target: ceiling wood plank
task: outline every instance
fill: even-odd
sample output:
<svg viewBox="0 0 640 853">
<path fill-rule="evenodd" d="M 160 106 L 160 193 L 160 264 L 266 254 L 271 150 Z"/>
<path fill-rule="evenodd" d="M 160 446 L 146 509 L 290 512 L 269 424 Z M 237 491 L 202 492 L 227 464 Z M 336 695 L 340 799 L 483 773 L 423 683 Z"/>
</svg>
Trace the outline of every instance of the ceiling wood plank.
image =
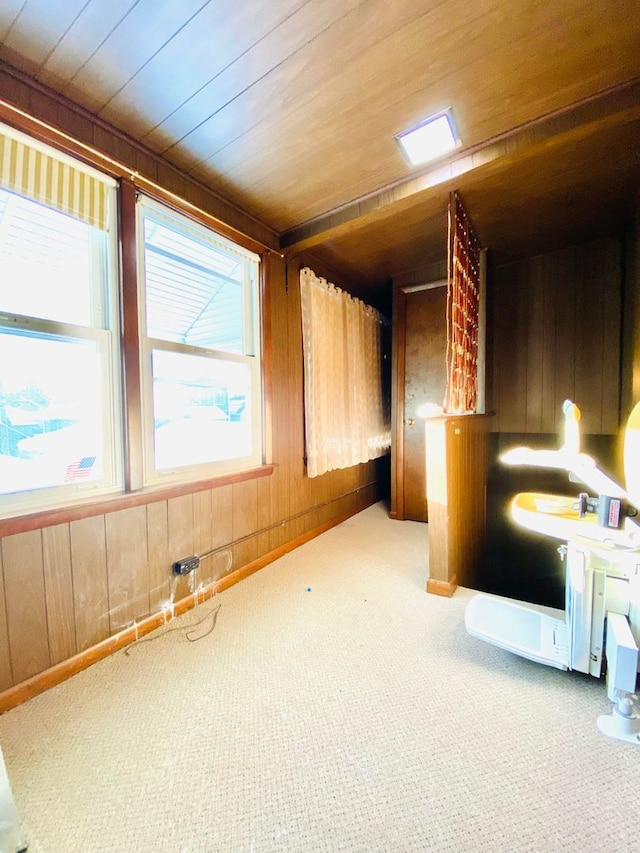
<svg viewBox="0 0 640 853">
<path fill-rule="evenodd" d="M 120 23 L 112 31 L 93 54 L 88 62 L 73 75 L 62 93 L 97 114 L 131 79 L 159 51 L 207 4 L 208 0 L 181 0 L 177 3 L 166 0 L 139 0 Z"/>
<path fill-rule="evenodd" d="M 106 4 L 100 0 L 90 0 L 51 51 L 37 74 L 37 79 L 44 84 L 62 91 L 69 82 L 90 60 L 102 44 L 125 19 L 138 0 L 110 0 Z"/>
<path fill-rule="evenodd" d="M 171 157 L 176 147 L 176 140 L 183 140 L 192 152 L 189 166 L 196 166 L 255 126 L 263 123 L 268 116 L 277 117 L 304 89 L 303 74 L 308 84 L 311 78 L 315 87 L 325 73 L 320 67 L 329 67 L 324 58 L 331 47 L 338 52 L 349 49 L 357 32 L 364 38 L 363 29 L 352 22 L 352 12 L 356 13 L 355 22 L 360 21 L 359 12 L 368 8 L 365 0 L 325 0 L 320 4 L 307 3 L 270 32 L 257 49 L 246 52 L 151 134 L 165 141 L 163 151 Z M 321 65 L 313 57 L 323 57 Z M 313 67 L 312 78 L 307 77 Z"/>
<path fill-rule="evenodd" d="M 264 151 L 264 141 L 286 152 L 286 161 L 300 150 L 314 155 L 328 144 L 345 152 L 353 146 L 350 124 L 361 127 L 369 105 L 380 93 L 370 91 L 374 81 L 381 81 L 385 92 L 369 115 L 377 115 L 374 123 L 387 127 L 393 120 L 388 111 L 397 101 L 404 84 L 412 78 L 412 55 L 424 58 L 424 33 L 447 18 L 446 3 L 433 4 L 428 13 L 414 4 L 378 4 L 353 3 L 348 15 L 338 19 L 336 25 L 325 30 L 306 48 L 292 54 L 289 60 L 206 123 L 198 127 L 183 140 L 190 148 L 193 172 L 214 172 L 222 178 L 241 166 L 237 148 L 245 148 L 244 165 L 253 170 L 253 159 L 258 150 Z M 482 9 L 473 14 L 479 16 L 499 0 L 482 0 Z M 444 79 L 450 71 L 450 61 L 443 61 L 438 77 Z M 436 106 L 448 106 L 446 96 L 440 95 Z M 393 132 L 403 130 L 405 123 L 399 121 Z M 407 169 L 400 157 L 394 165 Z M 375 129 L 368 143 L 375 144 Z M 251 117 L 249 123 L 240 119 L 242 115 Z M 416 112 L 415 120 L 424 117 L 422 112 Z M 385 130 L 384 141 L 393 139 Z M 251 113 L 251 104 L 261 108 Z M 199 164 L 195 159 L 199 152 L 202 160 Z M 425 106 L 423 91 L 420 110 Z M 403 57 L 403 63 L 398 63 L 398 55 Z"/>
<path fill-rule="evenodd" d="M 269 14 L 271 0 L 238 5 L 237 0 L 220 0 L 210 4 L 195 17 L 124 86 L 101 111 L 101 117 L 116 124 L 124 122 L 142 140 L 159 152 L 213 113 L 220 102 L 224 105 L 261 75 L 268 72 L 280 59 L 270 50 L 271 35 L 298 16 L 301 8 L 309 4 L 309 0 L 289 0 L 277 4 L 277 12 Z M 167 131 L 161 134 L 151 129 L 165 124 L 174 128 L 167 143 Z M 183 124 L 177 124 L 174 117 L 179 113 Z M 166 141 L 164 145 L 158 145 L 158 137 Z"/>
<path fill-rule="evenodd" d="M 63 3 L 53 3 L 49 0 L 27 0 L 7 32 L 2 37 L 4 54 L 18 55 L 23 63 L 28 63 L 32 72 L 36 72 L 48 56 L 54 46 L 81 12 L 88 0 L 67 0 Z M 2 13 L 3 19 L 15 4 L 10 1 L 8 10 L 3 8 Z M 4 0 L 1 5 L 5 5 Z"/>
<path fill-rule="evenodd" d="M 0 10 L 0 42 L 4 42 L 9 31 L 14 23 L 17 19 L 22 9 L 25 4 L 25 0 L 3 0 Z"/>
</svg>

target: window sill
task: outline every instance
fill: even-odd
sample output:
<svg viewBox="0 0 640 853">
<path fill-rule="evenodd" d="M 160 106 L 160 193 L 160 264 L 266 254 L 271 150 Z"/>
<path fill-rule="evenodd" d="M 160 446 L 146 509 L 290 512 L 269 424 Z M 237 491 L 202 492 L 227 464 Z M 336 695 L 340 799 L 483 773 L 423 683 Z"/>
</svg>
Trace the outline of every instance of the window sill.
<svg viewBox="0 0 640 853">
<path fill-rule="evenodd" d="M 77 505 L 37 511 L 17 516 L 0 519 L 0 537 L 16 534 L 134 507 L 215 488 L 271 475 L 275 466 L 270 464 L 247 470 L 215 477 L 204 480 L 145 489 L 125 494 L 120 494 L 90 502 Z"/>
</svg>

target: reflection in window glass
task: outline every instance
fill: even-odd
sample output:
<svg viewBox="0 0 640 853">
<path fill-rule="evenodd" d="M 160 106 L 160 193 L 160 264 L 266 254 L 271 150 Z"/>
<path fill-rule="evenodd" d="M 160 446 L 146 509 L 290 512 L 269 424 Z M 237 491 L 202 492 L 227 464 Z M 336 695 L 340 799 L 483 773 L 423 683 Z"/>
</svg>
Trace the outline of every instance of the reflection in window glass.
<svg viewBox="0 0 640 853">
<path fill-rule="evenodd" d="M 155 465 L 158 470 L 201 463 L 248 457 L 252 452 L 251 418 L 250 414 L 251 380 L 249 365 L 224 360 L 155 350 L 153 354 L 153 389 Z"/>
<path fill-rule="evenodd" d="M 197 230 L 188 236 L 153 219 L 150 213 L 144 218 L 145 240 L 146 307 L 147 334 L 151 338 L 229 352 L 244 354 L 244 295 L 243 290 L 246 260 L 236 253 L 225 251 L 223 246 L 206 242 L 206 232 L 197 240 Z"/>
<path fill-rule="evenodd" d="M 103 442 L 100 351 L 97 342 L 91 340 L 39 337 L 33 334 L 1 333 L 0 338 L 0 493 L 4 494 L 63 485 L 81 480 L 100 480 L 103 475 Z"/>
</svg>

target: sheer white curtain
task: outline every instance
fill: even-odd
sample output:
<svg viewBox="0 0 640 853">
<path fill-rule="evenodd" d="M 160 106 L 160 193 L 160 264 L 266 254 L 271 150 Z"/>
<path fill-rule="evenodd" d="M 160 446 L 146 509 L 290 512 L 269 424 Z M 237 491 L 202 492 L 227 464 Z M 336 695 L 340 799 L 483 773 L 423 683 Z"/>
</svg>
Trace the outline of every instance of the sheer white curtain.
<svg viewBox="0 0 640 853">
<path fill-rule="evenodd" d="M 317 276 L 307 267 L 300 271 L 303 341 L 307 475 L 312 478 L 334 469 L 349 467 L 383 455 L 390 448 L 390 418 L 383 385 L 382 334 L 383 317 L 378 311 Z"/>
</svg>

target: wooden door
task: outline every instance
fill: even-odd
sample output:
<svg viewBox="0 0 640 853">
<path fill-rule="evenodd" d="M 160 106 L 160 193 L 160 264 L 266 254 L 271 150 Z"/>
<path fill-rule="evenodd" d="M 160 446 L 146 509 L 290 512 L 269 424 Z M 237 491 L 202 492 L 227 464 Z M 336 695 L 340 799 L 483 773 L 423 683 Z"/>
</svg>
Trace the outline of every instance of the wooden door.
<svg viewBox="0 0 640 853">
<path fill-rule="evenodd" d="M 417 409 L 426 402 L 443 406 L 446 383 L 446 286 L 438 286 L 409 289 L 404 298 L 404 376 L 399 378 L 399 414 L 403 410 L 402 437 L 402 465 L 399 472 L 402 481 L 398 485 L 402 493 L 402 518 L 427 522 L 425 435 L 424 420 L 418 416 Z"/>
</svg>

